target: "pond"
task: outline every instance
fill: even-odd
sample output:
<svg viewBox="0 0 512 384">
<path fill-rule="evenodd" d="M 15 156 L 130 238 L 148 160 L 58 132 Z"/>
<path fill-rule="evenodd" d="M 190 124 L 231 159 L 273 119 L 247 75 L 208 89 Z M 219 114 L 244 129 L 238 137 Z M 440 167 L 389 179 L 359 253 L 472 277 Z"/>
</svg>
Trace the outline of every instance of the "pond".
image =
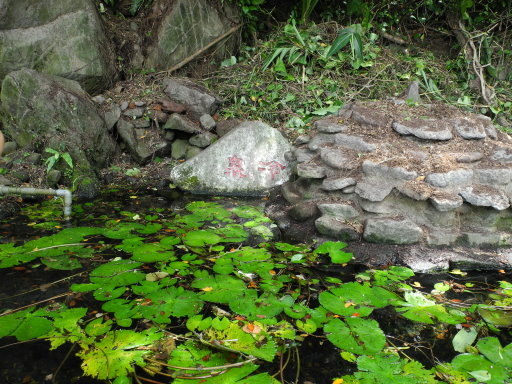
<svg viewBox="0 0 512 384">
<path fill-rule="evenodd" d="M 95 202 L 75 203 L 71 222 L 62 220 L 62 202 L 54 199 L 23 205 L 19 216 L 2 223 L 0 251 L 0 352 L 0 381 L 7 383 L 262 383 L 467 383 L 471 382 L 502 383 L 512 381 L 512 285 L 509 270 L 482 273 L 453 270 L 440 275 L 416 275 L 403 265 L 374 269 L 352 263 L 352 255 L 341 242 L 290 244 L 279 240 L 277 228 L 263 213 L 264 200 L 221 199 L 168 201 L 151 193 L 111 190 Z"/>
</svg>

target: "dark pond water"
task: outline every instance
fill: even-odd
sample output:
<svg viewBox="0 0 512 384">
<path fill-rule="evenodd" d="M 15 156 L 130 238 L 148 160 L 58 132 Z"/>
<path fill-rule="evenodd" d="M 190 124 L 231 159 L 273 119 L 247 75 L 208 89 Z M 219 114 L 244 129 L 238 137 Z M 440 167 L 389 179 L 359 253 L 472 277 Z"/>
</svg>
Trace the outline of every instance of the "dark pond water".
<svg viewBox="0 0 512 384">
<path fill-rule="evenodd" d="M 92 203 L 76 204 L 72 220 L 67 223 L 43 209 L 34 209 L 30 204 L 16 217 L 5 221 L 0 225 L 1 243 L 19 243 L 42 236 L 53 231 L 52 227 L 93 226 L 98 222 L 104 222 L 105 218 L 116 218 L 125 211 L 143 215 L 150 210 L 161 209 L 160 216 L 181 209 L 188 200 L 169 201 L 148 191 L 142 193 L 131 192 L 127 193 L 113 192 Z M 64 302 L 69 306 L 88 307 L 90 311 L 99 310 L 99 304 L 88 295 L 68 295 L 71 284 L 86 282 L 87 272 L 97 264 L 118 255 L 108 248 L 104 253 L 96 255 L 93 259 L 82 261 L 83 269 L 67 271 L 52 270 L 36 262 L 11 268 L 0 269 L 0 312 L 36 304 L 47 305 L 55 301 Z M 0 339 L 0 384 L 63 383 L 92 384 L 100 382 L 82 375 L 81 362 L 75 355 L 74 347 L 67 344 L 53 351 L 49 351 L 49 344 L 44 341 L 17 342 L 13 337 Z M 272 363 L 262 363 L 260 370 L 277 374 L 276 378 L 284 383 L 331 384 L 333 378 L 352 373 L 354 365 L 340 358 L 340 351 L 325 339 L 321 332 L 308 337 L 285 355 Z M 374 315 L 385 332 L 389 342 L 398 348 L 407 348 L 407 355 L 429 367 L 440 361 L 450 361 L 455 354 L 451 345 L 451 339 L 458 330 L 454 326 L 425 327 L 396 316 L 396 312 L 384 308 L 375 311 Z M 463 285 L 469 283 L 474 284 L 482 294 L 496 286 L 496 281 L 511 279 L 508 271 L 491 272 L 463 274 L 416 275 L 413 282 L 425 292 L 430 292 L 436 283 L 443 281 Z M 360 265 L 351 265 L 344 267 L 324 264 L 308 270 L 309 275 L 318 279 L 320 287 L 329 277 L 350 281 L 355 274 L 362 272 L 367 268 Z M 476 293 L 451 292 L 445 297 L 469 305 L 472 300 L 483 300 Z M 503 345 L 511 341 L 510 333 L 504 332 L 499 336 Z M 145 382 L 161 383 L 166 382 L 163 378 L 151 378 L 146 376 Z M 253 200 L 243 202 L 262 206 L 265 201 Z M 222 201 L 228 205 L 240 203 L 233 198 Z"/>
</svg>

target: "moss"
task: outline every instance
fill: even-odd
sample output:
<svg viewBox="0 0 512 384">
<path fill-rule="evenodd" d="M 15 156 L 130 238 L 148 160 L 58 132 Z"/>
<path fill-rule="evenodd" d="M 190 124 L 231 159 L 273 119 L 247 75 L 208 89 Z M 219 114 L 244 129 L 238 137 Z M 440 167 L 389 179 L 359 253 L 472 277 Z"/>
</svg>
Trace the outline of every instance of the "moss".
<svg viewBox="0 0 512 384">
<path fill-rule="evenodd" d="M 500 231 L 512 231 L 512 217 L 500 217 L 496 219 L 495 225 L 496 229 Z"/>
<path fill-rule="evenodd" d="M 183 184 L 184 188 L 187 189 L 192 189 L 199 185 L 200 183 L 199 178 L 196 176 L 191 176 L 187 178 L 186 178 Z"/>
</svg>

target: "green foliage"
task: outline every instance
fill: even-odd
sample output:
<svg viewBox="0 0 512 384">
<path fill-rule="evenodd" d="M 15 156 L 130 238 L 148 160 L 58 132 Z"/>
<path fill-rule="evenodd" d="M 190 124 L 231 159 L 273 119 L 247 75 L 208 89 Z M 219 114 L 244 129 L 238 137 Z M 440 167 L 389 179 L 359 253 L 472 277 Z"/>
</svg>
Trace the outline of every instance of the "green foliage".
<svg viewBox="0 0 512 384">
<path fill-rule="evenodd" d="M 44 151 L 52 155 L 46 159 L 45 163 L 47 167 L 47 173 L 51 171 L 62 159 L 67 167 L 68 171 L 72 171 L 74 167 L 73 162 L 71 156 L 68 152 L 60 152 L 51 148 L 46 148 Z"/>
<path fill-rule="evenodd" d="M 421 330 L 442 330 L 468 323 L 468 316 L 476 317 L 481 310 L 498 311 L 510 303 L 512 284 L 503 280 L 486 303 L 454 308 L 439 297 L 452 289 L 449 283 L 437 284 L 433 294 L 419 290 L 416 284 L 408 283 L 415 273 L 405 267 L 393 266 L 383 270 L 370 270 L 356 275 L 354 281 L 343 281 L 337 272 L 320 280 L 313 270 L 326 257 L 338 269 L 351 260 L 352 255 L 343 251 L 345 243 L 327 242 L 313 249 L 311 244 L 292 244 L 271 241 L 254 246 L 239 244 L 247 239 L 254 224 L 269 224 L 260 209 L 242 204 L 229 208 L 213 202 L 192 202 L 181 212 L 131 212 L 118 209 L 118 217 L 93 218 L 101 226 L 67 228 L 25 243 L 2 245 L 1 266 L 7 268 L 40 259 L 47 267 L 60 269 L 59 258 L 87 258 L 91 266 L 85 280 L 71 286 L 72 291 L 87 297 L 99 307 L 103 316 L 96 318 L 88 308 L 71 308 L 58 304 L 41 308 L 32 307 L 0 315 L 0 337 L 15 336 L 20 342 L 38 338 L 47 339 L 55 349 L 68 342 L 77 344 L 84 374 L 116 383 L 129 383 L 132 376 L 140 374 L 136 367 L 141 367 L 150 372 L 167 372 L 175 383 L 199 383 L 206 379 L 214 383 L 276 383 L 270 374 L 258 371 L 259 361 L 275 362 L 279 355 L 314 335 L 338 348 L 353 373 L 342 377 L 346 383 L 436 383 L 434 369 L 440 378 L 457 377 L 459 384 L 472 379 L 491 384 L 510 381 L 512 361 L 512 343 L 503 347 L 496 337 L 484 337 L 499 325 L 485 328 L 485 321 L 475 319 L 468 331 L 453 332 L 452 346 L 459 354 L 449 362 L 427 368 L 412 358 L 396 353 L 409 345 L 404 338 L 400 347 L 393 346 L 402 335 L 396 335 L 395 320 L 386 320 L 386 313 L 405 324 L 413 341 Z M 110 241 L 109 247 L 88 247 L 94 235 Z"/>
<path fill-rule="evenodd" d="M 258 29 L 259 21 L 259 16 L 265 12 L 263 6 L 266 0 L 230 0 L 231 2 L 235 2 L 240 8 L 244 21 L 245 28 L 247 29 L 247 35 L 255 35 Z"/>
<path fill-rule="evenodd" d="M 466 378 L 490 384 L 498 384 L 510 382 L 512 379 L 512 343 L 503 348 L 500 342 L 496 337 L 487 337 L 479 340 L 476 346 L 478 353 L 468 353 L 457 355 L 451 362 L 451 368 L 464 374 Z"/>
<path fill-rule="evenodd" d="M 341 251 L 342 249 L 346 247 L 346 244 L 339 242 L 334 242 L 329 241 L 325 242 L 315 249 L 314 253 L 317 254 L 328 254 L 328 255 L 333 263 L 339 263 L 341 264 L 349 262 L 352 258 L 352 254 Z"/>
<path fill-rule="evenodd" d="M 324 325 L 324 331 L 328 340 L 336 346 L 349 353 L 360 355 L 372 355 L 377 353 L 384 348 L 386 341 L 385 336 L 377 321 L 370 319 L 364 319 L 356 317 L 348 317 L 343 320 L 337 319 L 331 320 Z"/>
<path fill-rule="evenodd" d="M 319 0 L 301 0 L 301 11 L 300 16 L 301 22 L 305 24 L 309 19 L 313 11 L 318 4 Z"/>
<path fill-rule="evenodd" d="M 439 383 L 435 378 L 433 370 L 427 370 L 418 362 L 400 358 L 398 355 L 390 353 L 379 353 L 373 356 L 361 356 L 357 358 L 357 366 L 359 371 L 351 376 L 343 376 L 348 383 L 370 383 L 409 384 L 430 384 Z"/>
<path fill-rule="evenodd" d="M 356 24 L 341 30 L 327 53 L 326 58 L 328 58 L 336 54 L 348 44 L 350 43 L 352 59 L 352 64 L 355 69 L 358 69 L 363 59 L 363 49 L 362 36 L 363 32 L 360 24 Z"/>
</svg>

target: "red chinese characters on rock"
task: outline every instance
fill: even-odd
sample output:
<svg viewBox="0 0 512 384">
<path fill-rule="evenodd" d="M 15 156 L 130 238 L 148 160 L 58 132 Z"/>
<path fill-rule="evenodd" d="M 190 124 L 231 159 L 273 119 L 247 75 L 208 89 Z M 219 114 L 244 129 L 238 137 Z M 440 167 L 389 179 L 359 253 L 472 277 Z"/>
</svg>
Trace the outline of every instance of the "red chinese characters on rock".
<svg viewBox="0 0 512 384">
<path fill-rule="evenodd" d="M 228 166 L 224 173 L 226 175 L 236 178 L 244 178 L 248 176 L 244 173 L 245 169 L 244 160 L 236 155 L 232 155 L 234 156 L 228 157 Z"/>
<path fill-rule="evenodd" d="M 275 178 L 282 170 L 286 168 L 285 166 L 280 163 L 276 161 L 271 161 L 267 162 L 261 161 L 259 163 L 258 171 L 262 172 L 265 171 L 269 172 L 271 175 L 272 180 L 276 179 Z"/>
<path fill-rule="evenodd" d="M 224 170 L 224 175 L 234 178 L 245 178 L 247 177 L 244 160 L 236 155 L 228 157 L 228 167 Z M 277 175 L 284 169 L 286 168 L 284 165 L 276 161 L 259 161 L 257 170 L 260 172 L 267 172 L 271 175 L 271 179 L 274 180 Z"/>
</svg>

